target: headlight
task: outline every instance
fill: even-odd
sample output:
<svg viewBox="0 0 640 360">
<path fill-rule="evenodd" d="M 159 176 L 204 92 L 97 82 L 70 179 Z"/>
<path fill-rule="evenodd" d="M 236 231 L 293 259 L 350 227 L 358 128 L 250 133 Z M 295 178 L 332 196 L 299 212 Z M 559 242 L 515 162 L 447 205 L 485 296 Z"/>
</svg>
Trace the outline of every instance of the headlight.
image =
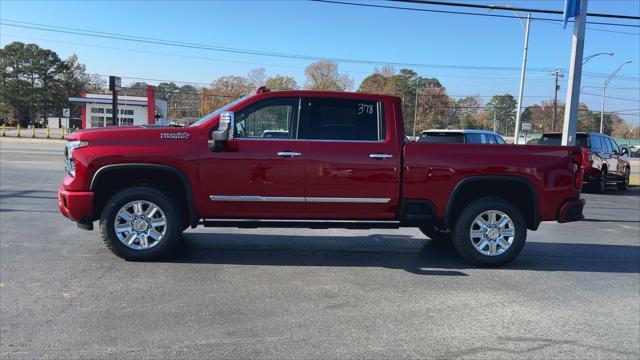
<svg viewBox="0 0 640 360">
<path fill-rule="evenodd" d="M 76 149 L 88 146 L 88 142 L 80 140 L 76 140 L 72 141 L 67 141 L 65 148 L 65 168 L 67 172 L 70 176 L 75 177 L 75 163 L 73 157 L 73 151 Z"/>
</svg>

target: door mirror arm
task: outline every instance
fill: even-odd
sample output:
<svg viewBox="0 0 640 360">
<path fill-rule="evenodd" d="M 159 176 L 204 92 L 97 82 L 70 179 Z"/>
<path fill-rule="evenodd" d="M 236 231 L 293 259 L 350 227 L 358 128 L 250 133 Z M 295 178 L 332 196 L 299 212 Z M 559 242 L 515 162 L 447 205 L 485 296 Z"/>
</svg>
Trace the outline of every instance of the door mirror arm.
<svg viewBox="0 0 640 360">
<path fill-rule="evenodd" d="M 234 112 L 228 111 L 220 114 L 219 124 L 217 129 L 212 131 L 211 136 L 211 140 L 208 141 L 208 147 L 210 151 L 214 151 L 218 152 L 222 150 L 225 144 L 229 141 L 233 139 L 233 134 L 235 127 Z"/>
</svg>

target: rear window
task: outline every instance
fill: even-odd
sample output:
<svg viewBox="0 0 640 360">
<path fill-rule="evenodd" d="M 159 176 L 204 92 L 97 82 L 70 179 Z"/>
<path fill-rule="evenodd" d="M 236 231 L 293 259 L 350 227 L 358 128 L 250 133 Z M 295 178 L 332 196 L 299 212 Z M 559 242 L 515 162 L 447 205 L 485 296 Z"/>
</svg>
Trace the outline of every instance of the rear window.
<svg viewBox="0 0 640 360">
<path fill-rule="evenodd" d="M 384 140 L 385 136 L 382 104 L 375 101 L 352 99 L 314 98 L 308 100 L 308 121 L 303 128 L 303 133 L 301 137 L 311 140 L 373 141 Z"/>
<path fill-rule="evenodd" d="M 538 141 L 538 145 L 542 145 L 559 146 L 561 145 L 562 135 L 560 134 L 549 134 L 547 135 L 543 135 Z M 588 137 L 582 134 L 578 134 L 576 140 L 576 146 L 580 147 L 584 147 L 588 148 L 589 144 Z"/>
<path fill-rule="evenodd" d="M 483 143 L 482 134 L 478 133 L 467 133 L 466 135 L 465 133 L 466 143 L 474 143 L 479 144 Z"/>
<path fill-rule="evenodd" d="M 424 143 L 464 143 L 464 134 L 460 133 L 442 132 L 431 132 L 424 134 L 420 137 L 418 141 Z"/>
</svg>

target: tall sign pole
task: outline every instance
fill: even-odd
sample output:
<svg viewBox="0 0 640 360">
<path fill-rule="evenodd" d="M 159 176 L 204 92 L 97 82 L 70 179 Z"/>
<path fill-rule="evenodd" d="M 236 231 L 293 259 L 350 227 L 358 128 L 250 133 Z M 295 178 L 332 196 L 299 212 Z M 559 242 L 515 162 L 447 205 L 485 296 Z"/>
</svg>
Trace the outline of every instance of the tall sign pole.
<svg viewBox="0 0 640 360">
<path fill-rule="evenodd" d="M 562 145 L 569 146 L 575 145 L 579 106 L 579 95 L 581 82 L 585 29 L 586 23 L 588 0 L 567 0 L 567 5 L 565 12 L 565 22 L 568 17 L 575 16 L 573 32 L 571 60 L 569 72 L 566 101 L 567 108 L 564 115 L 563 131 L 562 136 Z"/>
<path fill-rule="evenodd" d="M 514 144 L 518 144 L 519 135 L 521 123 L 521 114 L 523 95 L 525 79 L 528 47 L 529 33 L 530 24 L 531 20 L 531 16 L 530 12 L 527 16 L 526 26 L 525 27 L 525 36 L 523 54 L 519 91 L 517 107 L 516 120 L 514 136 Z"/>
<path fill-rule="evenodd" d="M 112 126 L 118 126 L 118 94 L 121 89 L 121 78 L 116 76 L 109 76 L 109 89 L 112 93 Z"/>
</svg>

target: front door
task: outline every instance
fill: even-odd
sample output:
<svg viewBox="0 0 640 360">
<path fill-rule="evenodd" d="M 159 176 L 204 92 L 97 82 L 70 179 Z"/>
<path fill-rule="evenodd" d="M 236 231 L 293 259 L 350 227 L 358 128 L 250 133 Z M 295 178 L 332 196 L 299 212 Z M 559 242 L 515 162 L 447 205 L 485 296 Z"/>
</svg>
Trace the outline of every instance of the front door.
<svg viewBox="0 0 640 360">
<path fill-rule="evenodd" d="M 206 218 L 295 218 L 303 216 L 305 209 L 304 181 L 306 142 L 297 140 L 300 98 L 272 98 L 253 103 L 235 113 L 234 138 L 227 143 L 222 151 L 204 153 L 199 164 L 203 195 L 207 197 Z"/>
<path fill-rule="evenodd" d="M 612 158 L 611 170 L 612 168 L 611 174 L 614 174 L 618 176 L 622 176 L 624 170 L 623 169 L 624 166 L 621 160 L 621 156 L 619 147 L 616 142 L 612 138 L 608 138 L 611 144 L 612 150 Z"/>
<path fill-rule="evenodd" d="M 317 97 L 302 99 L 301 136 L 308 141 L 306 157 L 306 188 L 307 214 L 310 218 L 331 219 L 394 219 L 399 196 L 400 153 L 393 119 L 385 119 L 385 107 L 391 115 L 392 105 L 364 97 L 360 99 L 350 99 Z"/>
<path fill-rule="evenodd" d="M 618 160 L 619 162 L 618 152 L 619 150 L 616 144 L 609 138 L 603 135 L 602 140 L 607 143 L 608 156 L 607 160 L 608 168 L 608 173 L 610 176 L 614 176 L 618 175 Z"/>
</svg>

